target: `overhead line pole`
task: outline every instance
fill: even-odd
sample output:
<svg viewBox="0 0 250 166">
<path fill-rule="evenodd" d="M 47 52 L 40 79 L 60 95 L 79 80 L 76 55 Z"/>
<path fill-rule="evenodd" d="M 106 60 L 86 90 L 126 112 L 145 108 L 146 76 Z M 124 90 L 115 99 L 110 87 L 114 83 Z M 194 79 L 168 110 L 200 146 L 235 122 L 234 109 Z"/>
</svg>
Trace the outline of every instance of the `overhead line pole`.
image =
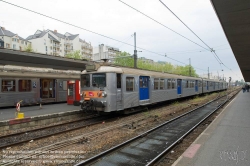
<svg viewBox="0 0 250 166">
<path fill-rule="evenodd" d="M 137 68 L 137 56 L 136 43 L 136 32 L 134 32 L 134 68 Z"/>
<path fill-rule="evenodd" d="M 191 76 L 191 58 L 189 58 L 189 76 Z"/>
</svg>

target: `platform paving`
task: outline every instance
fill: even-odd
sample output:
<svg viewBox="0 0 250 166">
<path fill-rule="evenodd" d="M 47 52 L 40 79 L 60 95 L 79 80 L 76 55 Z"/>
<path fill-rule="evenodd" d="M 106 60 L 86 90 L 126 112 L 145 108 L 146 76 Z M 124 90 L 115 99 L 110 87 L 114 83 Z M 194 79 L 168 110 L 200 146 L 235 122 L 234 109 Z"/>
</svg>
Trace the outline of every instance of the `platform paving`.
<svg viewBox="0 0 250 166">
<path fill-rule="evenodd" d="M 22 107 L 21 108 L 21 112 L 24 113 L 25 117 L 32 117 L 42 115 L 57 113 L 69 111 L 78 110 L 80 109 L 80 106 L 68 105 L 67 104 L 67 103 L 58 103 L 56 104 L 52 104 L 42 105 L 42 107 L 41 109 L 39 105 L 34 106 Z M 0 108 L 0 121 L 2 121 L 11 119 L 15 118 L 15 113 L 16 109 L 14 108 L 8 108 L 4 109 Z"/>
<path fill-rule="evenodd" d="M 250 166 L 250 92 L 246 92 L 244 93 L 240 92 L 236 97 L 217 117 L 209 126 L 193 143 L 179 158 L 172 166 Z"/>
</svg>

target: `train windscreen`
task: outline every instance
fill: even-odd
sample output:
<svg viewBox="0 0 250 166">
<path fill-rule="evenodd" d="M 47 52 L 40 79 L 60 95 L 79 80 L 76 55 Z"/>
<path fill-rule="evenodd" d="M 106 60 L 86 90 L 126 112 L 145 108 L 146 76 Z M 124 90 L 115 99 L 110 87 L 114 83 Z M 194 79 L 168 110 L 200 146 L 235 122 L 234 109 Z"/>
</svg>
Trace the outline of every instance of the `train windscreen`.
<svg viewBox="0 0 250 166">
<path fill-rule="evenodd" d="M 82 75 L 81 76 L 81 88 L 88 87 L 90 87 L 90 78 L 89 74 L 84 74 Z"/>
<path fill-rule="evenodd" d="M 95 87 L 106 87 L 106 74 L 102 73 L 97 73 L 99 74 L 93 74 L 92 77 L 92 86 Z"/>
</svg>

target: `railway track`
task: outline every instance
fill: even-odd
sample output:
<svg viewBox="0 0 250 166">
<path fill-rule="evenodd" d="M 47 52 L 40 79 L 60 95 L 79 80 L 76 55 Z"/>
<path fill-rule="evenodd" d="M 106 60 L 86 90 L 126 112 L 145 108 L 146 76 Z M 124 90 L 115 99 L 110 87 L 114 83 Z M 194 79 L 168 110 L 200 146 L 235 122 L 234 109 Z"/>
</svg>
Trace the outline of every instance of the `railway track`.
<svg viewBox="0 0 250 166">
<path fill-rule="evenodd" d="M 194 129 L 206 119 L 225 104 L 229 99 L 227 94 L 226 96 L 218 98 L 188 112 L 147 131 L 146 132 L 127 141 L 97 155 L 93 157 L 81 162 L 77 164 L 77 166 L 86 165 L 93 165 L 97 166 L 108 165 L 146 165 L 152 165 L 156 163 L 159 159 L 179 142 Z"/>
<path fill-rule="evenodd" d="M 135 114 L 130 120 L 120 122 L 114 125 L 102 128 L 97 130 L 82 134 L 82 135 L 71 138 L 57 143 L 39 148 L 37 148 L 30 151 L 36 151 L 35 155 L 34 153 L 30 155 L 26 155 L 26 157 L 16 157 L 15 160 L 12 160 L 8 162 L 3 163 L 3 166 L 11 165 L 15 165 L 19 161 L 23 160 L 27 160 L 31 159 L 35 156 L 37 157 L 44 154 L 44 152 L 51 151 L 53 151 L 64 148 L 77 143 L 81 143 L 86 142 L 89 140 L 95 139 L 97 137 L 105 133 L 118 128 L 122 128 L 125 126 L 131 126 L 127 124 L 133 124 L 135 121 L 140 120 L 144 117 Z M 169 109 L 176 106 L 172 105 L 174 106 L 170 106 Z M 109 121 L 111 120 L 112 122 L 112 117 Z"/>
<path fill-rule="evenodd" d="M 56 125 L 50 126 L 45 127 L 31 130 L 17 133 L 7 135 L 3 136 L 0 137 L 0 149 L 27 142 L 29 141 L 43 138 L 62 133 L 75 130 L 84 127 L 102 122 L 102 121 L 107 119 L 107 117 L 103 117 L 96 115 L 98 114 L 94 114 L 92 115 L 86 116 L 85 118 L 79 119 L 78 120 Z"/>
</svg>

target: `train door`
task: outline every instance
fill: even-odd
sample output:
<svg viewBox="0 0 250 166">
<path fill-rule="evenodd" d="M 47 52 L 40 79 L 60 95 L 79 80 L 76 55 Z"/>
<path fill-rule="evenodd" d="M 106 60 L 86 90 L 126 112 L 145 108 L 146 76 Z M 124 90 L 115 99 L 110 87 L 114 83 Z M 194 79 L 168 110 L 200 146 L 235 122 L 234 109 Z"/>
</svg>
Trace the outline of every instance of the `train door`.
<svg viewBox="0 0 250 166">
<path fill-rule="evenodd" d="M 198 80 L 195 80 L 195 91 L 198 92 Z"/>
<path fill-rule="evenodd" d="M 122 87 L 121 89 L 122 85 L 121 86 L 122 81 L 121 74 L 116 74 L 117 89 L 116 96 L 116 102 L 117 110 L 122 110 L 123 109 L 122 100 Z"/>
<path fill-rule="evenodd" d="M 207 90 L 209 90 L 209 82 L 207 80 Z"/>
<path fill-rule="evenodd" d="M 140 100 L 148 100 L 149 98 L 149 77 L 147 76 L 140 76 L 139 79 L 139 86 Z"/>
<path fill-rule="evenodd" d="M 41 98 L 55 98 L 55 87 L 54 83 L 55 85 L 55 80 L 49 79 L 41 79 Z"/>
<path fill-rule="evenodd" d="M 177 94 L 180 95 L 182 94 L 182 80 L 181 79 L 177 79 Z"/>
</svg>

